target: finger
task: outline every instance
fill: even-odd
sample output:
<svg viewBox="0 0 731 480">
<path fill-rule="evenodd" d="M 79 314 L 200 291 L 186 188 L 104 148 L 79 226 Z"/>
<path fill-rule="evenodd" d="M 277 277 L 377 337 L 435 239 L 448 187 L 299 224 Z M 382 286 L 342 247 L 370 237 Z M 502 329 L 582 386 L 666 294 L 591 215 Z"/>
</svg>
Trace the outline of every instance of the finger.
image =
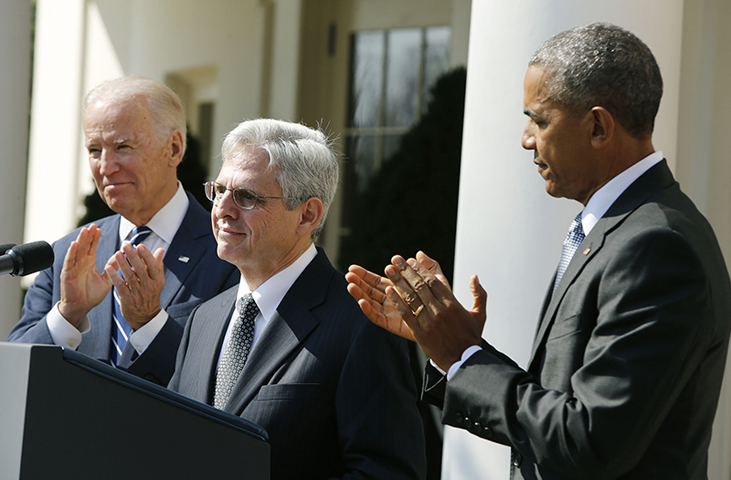
<svg viewBox="0 0 731 480">
<path fill-rule="evenodd" d="M 351 272 L 347 272 L 345 276 L 346 280 L 351 284 L 357 286 L 359 292 L 373 300 L 382 303 L 386 301 L 386 296 L 384 292 L 380 290 L 373 288 L 369 284 L 362 280 L 362 278 Z"/>
<path fill-rule="evenodd" d="M 482 286 L 479 281 L 478 277 L 475 273 L 470 279 L 469 287 L 473 295 L 473 305 L 472 312 L 486 317 L 486 304 L 488 296 L 486 290 Z"/>
<path fill-rule="evenodd" d="M 392 259 L 393 264 L 387 267 L 385 271 L 389 278 L 396 288 L 399 294 L 412 311 L 416 311 L 421 305 L 428 305 L 438 301 L 432 293 L 429 287 L 422 277 L 400 256 L 396 255 Z M 424 268 L 423 271 L 428 273 Z"/>
<path fill-rule="evenodd" d="M 113 256 L 118 270 L 122 275 L 124 279 L 128 284 L 135 274 L 129 262 L 128 257 L 124 251 L 124 245 L 123 247 L 123 251 L 117 251 Z"/>
<path fill-rule="evenodd" d="M 449 283 L 441 268 L 440 264 L 435 260 L 431 258 L 422 251 L 416 253 L 416 258 L 421 264 L 438 278 L 451 290 Z"/>
<path fill-rule="evenodd" d="M 119 274 L 117 269 L 112 267 L 108 262 L 104 269 L 104 275 L 110 280 L 112 284 L 117 290 L 120 295 L 120 297 L 127 294 L 128 290 L 127 285 L 125 281 Z"/>
<path fill-rule="evenodd" d="M 418 317 L 414 316 L 412 309 L 403 299 L 401 293 L 397 291 L 397 287 L 387 287 L 386 292 L 388 298 L 399 313 L 402 319 L 407 325 L 416 338 L 421 331 L 421 325 L 419 324 Z"/>
<path fill-rule="evenodd" d="M 412 258 L 406 262 L 422 280 L 426 283 L 432 295 L 439 299 L 450 299 L 454 297 L 448 283 L 443 275 L 438 275 L 431 271 L 425 265 Z"/>
<path fill-rule="evenodd" d="M 72 241 L 66 254 L 63 265 L 62 270 L 68 271 L 74 267 L 76 263 L 77 256 L 79 248 L 79 244 L 78 241 Z"/>
<path fill-rule="evenodd" d="M 135 251 L 129 255 L 134 255 L 134 263 L 128 254 L 128 257 L 132 265 L 141 281 L 144 281 L 144 279 L 149 278 L 154 280 L 159 278 L 159 267 L 157 259 L 147 247 L 143 245 L 140 245 L 132 249 Z"/>
<path fill-rule="evenodd" d="M 355 275 L 372 288 L 374 288 L 385 294 L 386 287 L 391 285 L 391 282 L 387 279 L 358 265 L 351 265 L 348 270 L 351 273 Z"/>
</svg>

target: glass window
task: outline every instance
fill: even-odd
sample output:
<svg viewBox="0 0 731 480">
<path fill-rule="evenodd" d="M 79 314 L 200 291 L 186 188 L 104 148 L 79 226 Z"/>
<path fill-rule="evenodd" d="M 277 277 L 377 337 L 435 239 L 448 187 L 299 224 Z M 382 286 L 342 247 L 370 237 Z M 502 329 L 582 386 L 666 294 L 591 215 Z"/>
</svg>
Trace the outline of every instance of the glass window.
<svg viewBox="0 0 731 480">
<path fill-rule="evenodd" d="M 356 196 L 364 192 L 375 172 L 398 150 L 402 136 L 418 121 L 429 98 L 429 91 L 437 79 L 449 69 L 450 26 L 431 27 L 365 31 L 354 33 L 351 40 L 350 96 L 346 138 L 346 161 L 342 226 L 347 230 L 351 222 L 351 205 Z"/>
</svg>

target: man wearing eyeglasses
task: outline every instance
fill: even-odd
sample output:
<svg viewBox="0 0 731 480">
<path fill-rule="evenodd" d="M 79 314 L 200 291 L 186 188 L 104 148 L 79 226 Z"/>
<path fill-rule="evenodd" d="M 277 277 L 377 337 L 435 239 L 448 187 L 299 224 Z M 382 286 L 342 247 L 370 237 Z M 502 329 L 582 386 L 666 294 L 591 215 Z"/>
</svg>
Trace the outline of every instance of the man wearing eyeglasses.
<svg viewBox="0 0 731 480">
<path fill-rule="evenodd" d="M 241 283 L 194 309 L 183 336 L 170 389 L 261 425 L 269 434 L 272 480 L 350 478 L 409 479 L 425 478 L 424 430 L 416 407 L 416 386 L 408 367 L 407 344 L 370 323 L 347 292 L 344 276 L 333 268 L 323 251 L 312 244 L 321 231 L 338 182 L 338 162 L 324 134 L 303 125 L 267 119 L 245 121 L 226 136 L 221 154 L 224 162 L 216 181 L 205 184 L 207 196 L 214 202 L 211 217 L 219 257 L 239 267 Z"/>
<path fill-rule="evenodd" d="M 185 150 L 185 115 L 179 98 L 165 85 L 147 78 L 125 77 L 102 84 L 88 93 L 84 105 L 84 132 L 90 168 L 100 195 L 116 214 L 73 232 L 54 243 L 55 261 L 52 267 L 41 272 L 26 295 L 21 319 L 8 336 L 8 341 L 60 345 L 108 362 L 150 381 L 166 385 L 173 373 L 175 356 L 187 317 L 194 307 L 234 284 L 239 279 L 234 267 L 215 256 L 215 243 L 205 209 L 177 182 L 177 169 Z"/>
</svg>

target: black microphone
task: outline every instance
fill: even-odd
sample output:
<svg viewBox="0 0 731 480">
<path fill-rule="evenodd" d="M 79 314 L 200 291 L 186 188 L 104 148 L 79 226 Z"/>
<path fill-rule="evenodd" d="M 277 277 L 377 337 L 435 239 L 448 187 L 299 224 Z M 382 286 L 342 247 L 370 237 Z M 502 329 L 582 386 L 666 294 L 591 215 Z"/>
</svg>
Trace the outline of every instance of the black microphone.
<svg viewBox="0 0 731 480">
<path fill-rule="evenodd" d="M 54 253 L 52 248 L 46 241 L 37 241 L 18 246 L 14 246 L 4 254 L 0 255 L 0 275 L 9 273 L 13 276 L 23 276 L 40 271 L 51 266 L 54 260 Z M 1 249 L 7 245 L 0 245 Z"/>
<path fill-rule="evenodd" d="M 0 255 L 6 254 L 8 250 L 9 250 L 16 246 L 16 244 L 12 243 L 8 243 L 6 244 L 0 244 Z"/>
</svg>

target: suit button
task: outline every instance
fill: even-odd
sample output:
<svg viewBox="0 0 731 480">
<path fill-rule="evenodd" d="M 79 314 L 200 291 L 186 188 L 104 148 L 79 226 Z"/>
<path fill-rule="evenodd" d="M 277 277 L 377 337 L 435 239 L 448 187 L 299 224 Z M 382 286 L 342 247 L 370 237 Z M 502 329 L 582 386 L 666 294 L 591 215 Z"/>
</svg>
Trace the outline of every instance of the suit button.
<svg viewBox="0 0 731 480">
<path fill-rule="evenodd" d="M 470 418 L 466 416 L 465 415 L 463 422 L 467 427 L 468 428 L 469 428 L 470 422 Z"/>
<path fill-rule="evenodd" d="M 461 424 L 464 420 L 463 415 L 462 417 L 461 413 L 456 413 L 455 418 L 455 420 L 457 424 Z"/>
<path fill-rule="evenodd" d="M 513 455 L 512 462 L 513 466 L 518 467 L 520 467 L 522 463 L 523 459 L 522 455 L 518 452 L 514 452 Z"/>
<path fill-rule="evenodd" d="M 492 436 L 492 432 L 490 428 L 488 426 L 484 426 L 483 428 L 483 432 L 482 432 L 485 437 L 490 437 Z"/>
</svg>

